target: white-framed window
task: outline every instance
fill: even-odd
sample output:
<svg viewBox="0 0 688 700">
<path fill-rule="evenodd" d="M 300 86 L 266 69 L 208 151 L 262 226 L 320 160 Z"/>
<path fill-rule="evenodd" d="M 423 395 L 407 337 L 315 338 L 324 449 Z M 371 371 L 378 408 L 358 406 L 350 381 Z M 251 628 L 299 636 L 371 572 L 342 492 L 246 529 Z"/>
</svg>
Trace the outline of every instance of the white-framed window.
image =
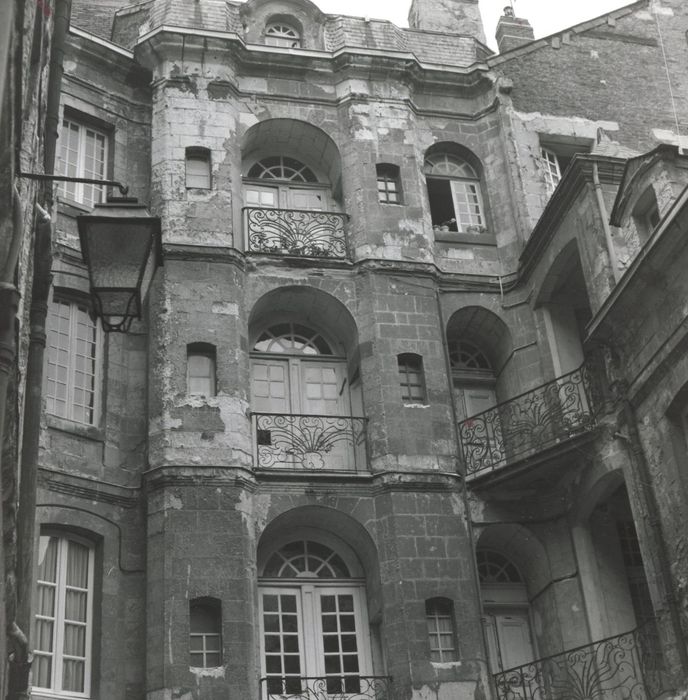
<svg viewBox="0 0 688 700">
<path fill-rule="evenodd" d="M 378 164 L 376 167 L 378 202 L 385 204 L 401 204 L 402 200 L 400 170 L 398 166 L 390 164 Z"/>
<path fill-rule="evenodd" d="M 41 535 L 39 542 L 33 676 L 33 688 L 71 697 L 88 697 L 90 692 L 92 645 L 94 580 L 94 546 L 79 538 L 66 535 Z"/>
<path fill-rule="evenodd" d="M 204 343 L 192 343 L 187 346 L 187 393 L 191 395 L 211 397 L 216 395 L 216 376 L 215 372 L 216 362 L 216 351 L 214 346 Z"/>
<path fill-rule="evenodd" d="M 426 395 L 422 357 L 419 355 L 411 353 L 405 353 L 397 356 L 398 367 L 400 378 L 402 401 L 416 403 L 424 403 L 426 400 Z"/>
<path fill-rule="evenodd" d="M 186 158 L 186 189 L 211 189 L 211 155 L 209 149 L 200 147 L 188 147 L 185 152 Z"/>
<path fill-rule="evenodd" d="M 541 147 L 541 159 L 540 161 L 545 180 L 547 191 L 551 195 L 559 184 L 562 175 L 562 171 L 559 159 L 556 153 L 549 148 Z"/>
<path fill-rule="evenodd" d="M 64 176 L 97 179 L 106 179 L 108 154 L 108 137 L 106 133 L 87 124 L 81 123 L 71 118 L 64 118 L 59 136 L 60 149 L 57 162 L 57 172 Z M 91 207 L 105 200 L 106 187 L 92 184 L 64 182 L 59 184 L 58 193 L 60 197 Z"/>
<path fill-rule="evenodd" d="M 269 557 L 261 573 L 260 588 L 261 652 L 262 668 L 265 684 L 262 697 L 276 697 L 285 694 L 319 694 L 325 690 L 328 696 L 347 697 L 365 692 L 362 678 L 371 674 L 372 662 L 369 640 L 366 631 L 368 626 L 364 580 L 353 578 L 351 569 L 342 556 L 324 543 L 302 539 L 289 542 Z"/>
<path fill-rule="evenodd" d="M 272 22 L 267 25 L 265 31 L 265 44 L 270 46 L 290 48 L 299 48 L 301 45 L 301 40 L 300 33 L 292 26 L 284 22 Z"/>
<path fill-rule="evenodd" d="M 214 668 L 222 665 L 222 639 L 221 630 L 222 624 L 221 605 L 219 600 L 211 598 L 200 598 L 190 601 L 189 605 L 190 639 L 190 665 L 197 668 Z"/>
<path fill-rule="evenodd" d="M 454 620 L 453 605 L 451 600 L 444 598 L 434 598 L 426 601 L 426 618 L 431 656 L 431 660 L 435 662 L 445 662 L 456 661 L 458 657 Z"/>
<path fill-rule="evenodd" d="M 427 157 L 424 168 L 433 226 L 434 230 L 459 232 L 480 233 L 486 229 L 486 222 L 482 197 L 480 179 L 474 168 L 466 161 L 452 154 L 446 153 L 439 153 Z"/>
<path fill-rule="evenodd" d="M 100 372 L 103 342 L 102 330 L 90 315 L 88 307 L 78 302 L 54 299 L 49 308 L 47 330 L 47 363 L 45 396 L 47 412 L 65 419 L 94 426 L 98 421 L 100 397 Z"/>
</svg>

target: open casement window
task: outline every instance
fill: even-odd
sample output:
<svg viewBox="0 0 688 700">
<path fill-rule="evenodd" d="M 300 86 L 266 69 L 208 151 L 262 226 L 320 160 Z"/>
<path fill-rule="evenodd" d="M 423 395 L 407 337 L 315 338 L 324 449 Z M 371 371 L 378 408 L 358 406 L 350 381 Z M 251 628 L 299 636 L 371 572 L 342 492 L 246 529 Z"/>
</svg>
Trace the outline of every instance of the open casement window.
<svg viewBox="0 0 688 700">
<path fill-rule="evenodd" d="M 34 644 L 33 685 L 34 689 L 71 697 L 88 697 L 90 693 L 93 615 L 94 575 L 93 548 L 87 543 L 69 536 L 41 535 L 39 542 Z"/>
<path fill-rule="evenodd" d="M 267 559 L 259 585 L 261 637 L 261 661 L 263 682 L 263 699 L 274 699 L 289 695 L 344 698 L 365 692 L 362 676 L 371 676 L 372 667 L 364 582 L 351 577 L 351 571 L 341 556 L 325 544 L 309 540 L 296 540 L 282 547 Z"/>
<path fill-rule="evenodd" d="M 486 227 L 480 180 L 474 169 L 465 161 L 451 154 L 441 153 L 427 157 L 425 164 L 426 181 L 433 226 L 434 230 L 467 233 L 483 233 Z"/>
<path fill-rule="evenodd" d="M 102 131 L 70 118 L 64 118 L 59 136 L 59 153 L 56 166 L 56 172 L 64 176 L 94 179 L 106 179 L 108 155 L 108 135 Z M 106 187 L 91 184 L 64 182 L 58 184 L 58 194 L 61 198 L 82 204 L 91 209 L 95 204 L 105 201 Z"/>
<path fill-rule="evenodd" d="M 319 182 L 313 170 L 308 166 L 294 158 L 279 155 L 264 158 L 254 163 L 249 169 L 244 179 L 244 204 L 248 207 L 261 207 L 317 211 L 332 210 L 333 204 L 327 184 Z"/>
<path fill-rule="evenodd" d="M 484 616 L 483 621 L 485 628 L 491 672 L 495 673 L 532 662 L 536 657 L 531 630 L 530 611 L 526 587 L 519 571 L 513 563 L 500 553 L 490 550 L 479 549 L 476 554 Z"/>
<path fill-rule="evenodd" d="M 541 147 L 541 166 L 545 180 L 547 191 L 551 195 L 559 184 L 562 175 L 562 171 L 557 154 L 549 148 Z"/>
<path fill-rule="evenodd" d="M 221 632 L 222 622 L 221 605 L 219 600 L 211 598 L 200 598 L 190 601 L 189 612 L 190 638 L 189 642 L 190 658 L 190 666 L 200 668 L 214 668 L 222 665 L 222 639 Z"/>
<path fill-rule="evenodd" d="M 87 307 L 78 303 L 56 299 L 49 305 L 47 336 L 47 358 L 45 395 L 47 412 L 54 415 L 83 424 L 94 425 L 98 421 L 100 398 L 100 372 L 103 341 L 102 330 L 92 318 Z"/>
<path fill-rule="evenodd" d="M 425 605 L 430 648 L 432 662 L 449 662 L 458 660 L 453 604 L 451 600 L 444 598 L 434 598 L 427 601 Z"/>
<path fill-rule="evenodd" d="M 271 22 L 266 26 L 265 33 L 265 44 L 271 46 L 289 48 L 299 48 L 301 45 L 301 38 L 299 32 L 292 26 L 284 22 Z"/>
</svg>

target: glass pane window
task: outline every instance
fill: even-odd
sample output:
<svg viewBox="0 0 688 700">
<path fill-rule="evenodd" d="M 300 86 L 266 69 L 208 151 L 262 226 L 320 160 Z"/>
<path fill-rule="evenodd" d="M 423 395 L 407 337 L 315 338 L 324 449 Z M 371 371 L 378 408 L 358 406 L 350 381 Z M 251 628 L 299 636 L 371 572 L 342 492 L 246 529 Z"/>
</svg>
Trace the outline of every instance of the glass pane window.
<svg viewBox="0 0 688 700">
<path fill-rule="evenodd" d="M 64 119 L 60 133 L 59 142 L 60 147 L 56 170 L 60 175 L 101 180 L 106 178 L 108 151 L 108 139 L 106 134 L 90 126 L 68 119 Z M 60 197 L 91 207 L 105 200 L 105 187 L 101 185 L 67 182 L 58 184 L 58 193 Z"/>
<path fill-rule="evenodd" d="M 297 48 L 301 46 L 300 36 L 296 29 L 286 23 L 280 22 L 276 22 L 267 25 L 265 32 L 265 43 L 271 46 L 291 48 Z"/>
<path fill-rule="evenodd" d="M 37 587 L 37 603 L 35 617 L 35 659 L 33 677 L 35 688 L 85 696 L 89 694 L 91 654 L 93 579 L 93 549 L 86 544 L 66 537 L 48 536 L 40 536 Z"/>
<path fill-rule="evenodd" d="M 249 170 L 247 174 L 248 178 L 262 179 L 267 180 L 283 180 L 291 182 L 314 183 L 318 181 L 316 175 L 308 166 L 294 158 L 280 155 L 265 158 L 255 163 Z"/>
<path fill-rule="evenodd" d="M 204 148 L 186 148 L 186 188 L 210 189 L 211 185 L 211 163 L 209 150 Z"/>
<path fill-rule="evenodd" d="M 199 668 L 214 668 L 222 665 L 221 611 L 220 602 L 214 599 L 197 599 L 190 602 L 190 639 L 189 643 L 190 657 L 190 665 Z"/>
<path fill-rule="evenodd" d="M 426 399 L 426 395 L 422 359 L 420 356 L 412 354 L 403 354 L 398 356 L 398 367 L 399 371 L 402 400 L 407 402 L 424 403 Z"/>
<path fill-rule="evenodd" d="M 561 167 L 557 155 L 549 149 L 545 148 L 541 148 L 541 166 L 543 170 L 546 185 L 548 193 L 552 194 L 558 185 L 561 179 Z"/>
<path fill-rule="evenodd" d="M 213 346 L 202 343 L 187 345 L 187 393 L 191 395 L 211 397 L 216 395 L 215 350 Z"/>
<path fill-rule="evenodd" d="M 381 203 L 396 204 L 401 204 L 401 188 L 399 170 L 398 166 L 388 165 L 376 165 L 378 201 Z"/>
<path fill-rule="evenodd" d="M 431 656 L 431 660 L 437 662 L 444 662 L 458 660 L 453 617 L 453 606 L 450 600 L 442 598 L 437 598 L 426 601 L 426 616 Z"/>
<path fill-rule="evenodd" d="M 46 408 L 48 413 L 77 422 L 92 425 L 96 423 L 99 397 L 99 370 L 102 341 L 100 329 L 90 316 L 88 308 L 78 303 L 54 300 L 49 309 L 47 339 Z"/>
</svg>

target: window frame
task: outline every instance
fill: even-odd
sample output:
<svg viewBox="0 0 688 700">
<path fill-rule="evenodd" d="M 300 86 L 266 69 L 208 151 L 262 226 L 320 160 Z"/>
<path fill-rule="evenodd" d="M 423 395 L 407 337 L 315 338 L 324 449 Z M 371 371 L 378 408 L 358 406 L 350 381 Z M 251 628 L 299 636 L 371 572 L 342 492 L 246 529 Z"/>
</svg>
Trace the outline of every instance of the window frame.
<svg viewBox="0 0 688 700">
<path fill-rule="evenodd" d="M 560 161 L 559 155 L 553 150 L 547 146 L 541 144 L 540 149 L 540 165 L 544 176 L 546 189 L 550 196 L 554 193 L 561 180 L 563 172 Z"/>
<path fill-rule="evenodd" d="M 415 353 L 401 353 L 397 355 L 397 365 L 400 378 L 401 397 L 404 404 L 427 405 L 427 392 L 424 369 L 423 360 L 422 356 Z M 420 397 L 414 397 L 411 389 L 415 387 L 419 388 Z M 418 376 L 418 383 L 411 383 L 411 375 L 414 374 Z"/>
<path fill-rule="evenodd" d="M 387 163 L 376 164 L 376 177 L 378 201 L 379 204 L 388 204 L 396 206 L 403 205 L 404 201 L 399 166 Z M 391 194 L 397 197 L 395 202 L 390 199 Z M 392 189 L 389 185 L 393 185 Z"/>
<path fill-rule="evenodd" d="M 459 661 L 458 639 L 453 600 L 443 597 L 433 597 L 425 601 L 425 616 L 427 628 L 427 636 L 430 653 L 430 660 L 434 663 L 450 663 Z M 442 639 L 451 635 L 452 647 L 443 647 Z M 449 622 L 450 631 L 442 630 L 440 620 Z M 439 605 L 446 605 L 447 611 L 443 613 L 439 610 Z M 434 658 L 435 654 L 439 654 L 439 658 Z M 433 646 L 434 640 L 438 646 Z"/>
<path fill-rule="evenodd" d="M 212 190 L 212 157 L 210 149 L 198 146 L 190 146 L 185 149 L 185 185 L 187 190 Z M 199 178 L 202 176 L 197 173 L 189 174 L 189 162 L 203 163 L 207 172 L 203 172 L 203 177 L 207 177 L 207 184 L 203 185 L 195 184 L 189 184 L 189 177 Z"/>
<path fill-rule="evenodd" d="M 52 652 L 34 649 L 33 655 L 43 657 L 48 656 L 52 657 L 50 688 L 33 684 L 32 689 L 35 695 L 47 695 L 72 698 L 88 698 L 92 696 L 91 688 L 94 657 L 94 625 L 95 611 L 94 600 L 96 592 L 95 587 L 95 562 L 96 548 L 94 542 L 75 534 L 47 529 L 42 531 L 39 538 L 55 538 L 58 542 L 58 548 L 56 568 L 56 582 L 42 581 L 36 574 L 36 599 L 39 600 L 39 588 L 41 584 L 54 584 L 54 614 L 51 618 L 45 615 L 39 615 L 37 605 L 33 617 L 34 630 L 39 619 L 53 619 L 53 631 L 51 639 Z M 66 654 L 64 650 L 65 641 L 64 628 L 66 620 L 66 599 L 67 587 L 66 580 L 68 564 L 68 542 L 74 542 L 88 550 L 87 577 L 87 597 L 84 648 L 84 679 L 82 692 L 59 689 L 54 686 L 63 681 L 63 664 Z M 38 639 L 39 635 L 35 631 L 34 638 Z M 37 673 L 32 678 L 37 680 Z"/>
<path fill-rule="evenodd" d="M 213 344 L 199 342 L 187 344 L 186 364 L 186 395 L 191 396 L 204 397 L 209 398 L 217 395 L 217 355 L 216 348 Z M 207 393 L 191 391 L 191 366 L 190 359 L 193 357 L 202 357 L 210 360 L 210 372 L 207 378 L 209 383 L 210 392 Z M 194 379 L 204 378 L 199 375 Z"/>
<path fill-rule="evenodd" d="M 264 44 L 272 47 L 294 49 L 292 48 L 302 48 L 302 33 L 292 24 L 283 20 L 271 20 L 265 25 L 264 36 Z"/>
<path fill-rule="evenodd" d="M 192 668 L 212 669 L 221 667 L 223 663 L 222 609 L 220 600 L 208 597 L 202 597 L 189 600 L 189 663 Z M 193 631 L 194 623 L 194 611 L 202 611 L 212 616 L 217 632 L 197 632 Z M 193 650 L 192 639 L 200 638 L 202 642 L 202 650 Z M 207 649 L 207 641 L 211 638 L 217 640 L 217 649 Z M 212 665 L 206 662 L 209 655 L 216 655 L 218 663 Z M 193 662 L 193 656 L 201 654 L 203 663 L 199 666 Z"/>
<path fill-rule="evenodd" d="M 99 322 L 92 319 L 90 305 L 79 299 L 68 295 L 54 294 L 48 306 L 46 329 L 46 350 L 44 388 L 46 406 L 45 411 L 47 415 L 79 425 L 97 428 L 100 424 L 103 401 L 103 361 L 105 345 L 105 335 Z M 94 333 L 93 343 L 94 351 L 92 358 L 93 365 L 91 421 L 85 421 L 75 416 L 74 392 L 78 388 L 86 390 L 82 387 L 76 387 L 75 376 L 79 371 L 77 365 L 79 340 L 85 340 L 78 337 L 79 311 L 83 312 L 91 322 Z M 53 335 L 53 319 L 61 317 L 55 312 L 56 305 L 65 305 L 69 307 L 67 360 L 66 395 L 64 402 L 67 408 L 67 416 L 55 411 L 56 395 L 50 395 L 50 385 L 53 381 L 57 385 L 57 376 L 51 377 L 51 367 L 57 367 L 56 363 L 51 361 L 51 342 Z M 55 345 L 56 354 L 65 349 Z M 53 403 L 52 408 L 48 405 L 52 399 Z"/>
<path fill-rule="evenodd" d="M 56 172 L 61 175 L 73 177 L 101 179 L 105 180 L 109 178 L 112 155 L 112 127 L 100 123 L 92 117 L 66 109 L 61 121 L 60 135 L 63 140 L 59 145 L 56 162 Z M 81 183 L 58 182 L 57 194 L 61 201 L 90 209 L 96 204 L 105 202 L 107 194 L 107 186 Z M 90 131 L 95 135 L 102 137 L 103 144 L 102 167 L 97 171 L 87 172 L 86 164 L 87 150 L 85 146 L 85 138 Z M 77 137 L 76 164 L 71 164 L 64 157 L 65 150 L 69 150 L 69 141 L 67 137 L 72 126 L 76 127 Z M 93 199 L 86 199 L 87 188 L 89 188 Z M 70 167 L 74 169 L 70 174 Z"/>
</svg>

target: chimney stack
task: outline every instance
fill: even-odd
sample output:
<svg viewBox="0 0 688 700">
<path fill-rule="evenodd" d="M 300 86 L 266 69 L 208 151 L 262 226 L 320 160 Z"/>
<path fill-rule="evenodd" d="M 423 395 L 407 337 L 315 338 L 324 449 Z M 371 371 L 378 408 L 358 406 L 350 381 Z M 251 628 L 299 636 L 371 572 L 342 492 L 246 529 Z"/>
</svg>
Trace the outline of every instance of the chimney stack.
<svg viewBox="0 0 688 700">
<path fill-rule="evenodd" d="M 485 44 L 485 36 L 479 7 L 478 0 L 412 0 L 408 18 L 410 28 L 425 31 L 435 31 L 472 36 Z"/>
<path fill-rule="evenodd" d="M 498 44 L 499 54 L 512 49 L 526 44 L 535 39 L 533 29 L 530 23 L 527 19 L 517 18 L 511 6 L 506 6 L 499 20 L 496 31 L 496 39 Z"/>
</svg>

